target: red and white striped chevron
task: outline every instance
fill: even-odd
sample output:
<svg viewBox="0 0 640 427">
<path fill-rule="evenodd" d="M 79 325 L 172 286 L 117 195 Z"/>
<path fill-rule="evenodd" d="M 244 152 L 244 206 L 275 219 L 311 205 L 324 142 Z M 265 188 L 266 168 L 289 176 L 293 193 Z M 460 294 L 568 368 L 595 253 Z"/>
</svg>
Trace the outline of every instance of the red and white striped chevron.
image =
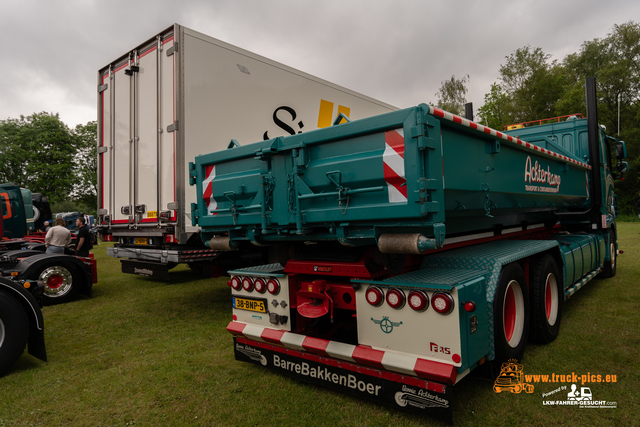
<svg viewBox="0 0 640 427">
<path fill-rule="evenodd" d="M 407 192 L 405 171 L 404 164 L 404 133 L 402 127 L 391 131 L 385 132 L 385 149 L 383 155 L 384 178 L 387 184 L 390 203 L 407 203 Z"/>
<path fill-rule="evenodd" d="M 205 167 L 205 178 L 202 183 L 203 197 L 208 213 L 211 214 L 217 209 L 217 203 L 213 196 L 212 180 L 215 178 L 216 174 L 215 169 L 215 165 L 210 165 Z"/>
<path fill-rule="evenodd" d="M 353 345 L 296 334 L 282 330 L 277 330 L 235 321 L 231 321 L 226 329 L 233 335 L 240 336 L 255 341 L 280 345 L 290 349 L 312 353 L 325 357 L 330 357 L 377 368 L 452 385 L 456 383 L 457 377 L 457 371 L 454 366 L 431 360 L 424 359 L 405 353 L 378 350 L 364 345 Z"/>
</svg>

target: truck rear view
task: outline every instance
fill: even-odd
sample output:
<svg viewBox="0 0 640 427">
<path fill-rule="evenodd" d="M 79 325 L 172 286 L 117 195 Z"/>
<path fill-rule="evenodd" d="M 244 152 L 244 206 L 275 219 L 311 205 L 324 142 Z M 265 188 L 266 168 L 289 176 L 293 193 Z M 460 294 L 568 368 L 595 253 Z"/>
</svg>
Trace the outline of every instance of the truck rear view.
<svg viewBox="0 0 640 427">
<path fill-rule="evenodd" d="M 211 249 L 233 251 L 245 243 L 269 247 L 280 258 L 278 263 L 230 271 L 233 319 L 226 328 L 234 336 L 235 358 L 265 366 L 298 378 L 399 407 L 451 420 L 451 387 L 483 363 L 492 362 L 497 369 L 508 360 L 522 358 L 528 338 L 547 344 L 558 336 L 562 303 L 597 275 L 615 276 L 617 253 L 613 177 L 624 169 L 625 144 L 606 135 L 596 122 L 594 80 L 587 81 L 589 105 L 588 120 L 576 118 L 544 126 L 499 132 L 429 106 L 423 105 L 324 129 L 198 156 L 191 166 L 198 202 L 192 211 L 193 221 L 202 227 L 202 238 Z"/>
<path fill-rule="evenodd" d="M 178 263 L 185 262 L 198 269 L 218 263 L 222 266 L 232 264 L 238 256 L 230 257 L 203 246 L 190 217 L 190 204 L 196 202 L 194 193 L 188 190 L 189 171 L 187 165 L 196 155 L 226 148 L 230 144 L 245 144 L 282 135 L 294 134 L 328 126 L 338 112 L 356 119 L 395 110 L 391 106 L 207 36 L 176 24 L 116 59 L 98 72 L 98 179 L 98 223 L 102 240 L 117 242 L 108 254 L 123 259 L 123 271 L 156 277 L 166 277 L 167 270 Z M 243 252 L 244 262 L 256 257 L 259 262 L 265 254 L 254 247 Z"/>
</svg>

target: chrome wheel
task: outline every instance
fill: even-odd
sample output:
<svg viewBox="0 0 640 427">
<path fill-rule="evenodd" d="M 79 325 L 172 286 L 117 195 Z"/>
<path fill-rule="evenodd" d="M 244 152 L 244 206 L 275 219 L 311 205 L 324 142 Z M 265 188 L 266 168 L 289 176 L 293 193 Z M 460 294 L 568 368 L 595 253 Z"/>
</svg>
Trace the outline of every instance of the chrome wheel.
<svg viewBox="0 0 640 427">
<path fill-rule="evenodd" d="M 56 265 L 45 268 L 40 274 L 38 280 L 44 282 L 44 291 L 46 297 L 53 298 L 60 298 L 70 293 L 73 287 L 73 277 L 70 271 L 66 267 Z"/>
</svg>

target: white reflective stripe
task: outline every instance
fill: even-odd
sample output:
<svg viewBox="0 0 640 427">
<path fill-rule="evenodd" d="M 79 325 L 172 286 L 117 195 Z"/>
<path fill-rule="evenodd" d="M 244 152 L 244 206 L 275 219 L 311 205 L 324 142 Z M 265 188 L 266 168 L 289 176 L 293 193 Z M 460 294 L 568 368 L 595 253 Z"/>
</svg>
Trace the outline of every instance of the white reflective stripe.
<svg viewBox="0 0 640 427">
<path fill-rule="evenodd" d="M 405 178 L 404 160 L 402 156 L 395 151 L 389 144 L 385 143 L 385 149 L 383 155 L 383 159 L 384 163 L 388 166 L 400 177 Z"/>
<path fill-rule="evenodd" d="M 416 376 L 414 368 L 418 359 L 416 356 L 412 356 L 407 354 L 399 353 L 389 351 L 385 351 L 382 360 L 382 364 L 387 370 L 403 373 L 409 375 Z"/>
<path fill-rule="evenodd" d="M 389 202 L 392 203 L 398 203 L 407 202 L 407 198 L 391 184 L 387 183 L 388 187 Z"/>
<path fill-rule="evenodd" d="M 247 324 L 242 332 L 242 335 L 248 338 L 256 341 L 265 342 L 261 337 L 261 335 L 265 329 L 266 328 L 253 325 Z"/>
<path fill-rule="evenodd" d="M 330 341 L 325 351 L 329 356 L 348 361 L 355 362 L 355 360 L 351 357 L 355 349 L 355 346 L 342 343 L 334 341 Z"/>
<path fill-rule="evenodd" d="M 216 175 L 215 164 L 212 168 L 211 173 L 206 178 L 203 182 L 202 187 L 203 194 L 206 193 L 207 188 L 211 183 L 213 179 L 215 179 Z M 207 205 L 207 210 L 209 214 L 217 210 L 217 203 L 213 196 L 213 190 Z"/>
<path fill-rule="evenodd" d="M 306 336 L 302 335 L 285 332 L 280 340 L 281 344 L 287 347 L 302 351 L 306 351 L 302 345 L 303 342 Z"/>
</svg>

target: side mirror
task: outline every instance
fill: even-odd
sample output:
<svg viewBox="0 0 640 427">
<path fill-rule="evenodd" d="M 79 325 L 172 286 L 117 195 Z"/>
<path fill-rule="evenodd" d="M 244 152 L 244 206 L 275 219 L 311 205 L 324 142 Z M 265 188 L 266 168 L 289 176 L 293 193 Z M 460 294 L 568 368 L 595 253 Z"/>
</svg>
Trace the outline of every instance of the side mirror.
<svg viewBox="0 0 640 427">
<path fill-rule="evenodd" d="M 618 162 L 616 166 L 616 171 L 619 173 L 623 173 L 628 171 L 629 169 L 629 167 L 628 162 Z"/>
<path fill-rule="evenodd" d="M 622 141 L 616 141 L 615 144 L 615 155 L 618 160 L 621 160 L 627 157 L 626 149 L 626 144 Z"/>
</svg>

